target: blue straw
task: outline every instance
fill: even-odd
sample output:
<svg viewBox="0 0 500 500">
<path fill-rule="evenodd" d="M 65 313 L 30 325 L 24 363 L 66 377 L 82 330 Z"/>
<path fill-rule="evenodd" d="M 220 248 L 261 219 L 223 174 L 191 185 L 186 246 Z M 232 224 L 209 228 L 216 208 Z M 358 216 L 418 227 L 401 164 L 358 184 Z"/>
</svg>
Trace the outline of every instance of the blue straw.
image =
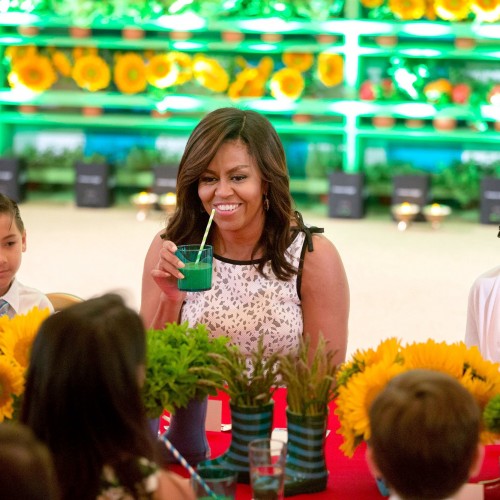
<svg viewBox="0 0 500 500">
<path fill-rule="evenodd" d="M 215 498 L 219 497 L 213 492 L 202 478 L 186 460 L 169 440 L 166 436 L 166 432 L 159 437 L 164 441 L 167 448 L 172 454 L 181 464 L 182 466 L 186 468 L 192 478 L 200 484 L 209 496 Z"/>
</svg>

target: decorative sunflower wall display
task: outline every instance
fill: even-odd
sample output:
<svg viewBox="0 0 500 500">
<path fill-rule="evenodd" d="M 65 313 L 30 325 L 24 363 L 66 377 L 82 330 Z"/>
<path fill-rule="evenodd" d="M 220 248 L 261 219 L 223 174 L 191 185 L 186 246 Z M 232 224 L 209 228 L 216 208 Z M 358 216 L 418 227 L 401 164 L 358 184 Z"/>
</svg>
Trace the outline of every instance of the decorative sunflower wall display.
<svg viewBox="0 0 500 500">
<path fill-rule="evenodd" d="M 360 0 L 360 3 L 369 18 L 384 19 L 415 20 L 424 19 L 433 20 L 438 19 L 451 22 L 474 20 L 481 22 L 496 22 L 500 20 L 500 0 Z"/>
<path fill-rule="evenodd" d="M 266 56 L 250 61 L 240 56 L 223 55 L 210 57 L 204 54 L 191 55 L 177 51 L 120 51 L 100 50 L 94 47 L 76 47 L 71 49 L 30 46 L 11 46 L 5 52 L 5 62 L 9 68 L 8 81 L 11 88 L 23 88 L 35 92 L 43 92 L 52 89 L 58 81 L 57 89 L 81 89 L 89 92 L 114 91 L 124 94 L 145 94 L 155 101 L 160 101 L 168 95 L 181 91 L 196 95 L 209 93 L 224 94 L 235 100 L 251 97 L 258 98 L 269 96 L 279 100 L 295 100 L 312 95 L 320 88 L 327 89 L 340 85 L 344 78 L 344 64 L 342 55 L 329 52 L 315 54 L 304 52 L 286 52 L 280 57 Z"/>
</svg>

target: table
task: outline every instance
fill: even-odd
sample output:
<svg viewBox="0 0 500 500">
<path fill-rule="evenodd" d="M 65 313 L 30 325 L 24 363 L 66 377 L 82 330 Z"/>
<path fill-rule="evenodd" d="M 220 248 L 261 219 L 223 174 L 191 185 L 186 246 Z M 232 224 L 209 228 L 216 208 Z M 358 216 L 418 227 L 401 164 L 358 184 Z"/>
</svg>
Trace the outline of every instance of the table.
<svg viewBox="0 0 500 500">
<path fill-rule="evenodd" d="M 319 493 L 289 497 L 298 500 L 332 500 L 384 500 L 379 492 L 375 482 L 369 471 L 365 458 L 365 444 L 360 445 L 351 459 L 347 457 L 338 449 L 343 439 L 337 432 L 339 425 L 338 420 L 334 412 L 335 404 L 331 403 L 328 425 L 330 432 L 326 440 L 325 449 L 326 460 L 329 473 L 327 489 Z M 499 462 L 500 456 L 500 444 L 498 445 L 487 445 L 485 459 L 481 470 L 477 477 L 472 478 L 472 482 L 495 479 L 500 476 Z M 214 458 L 226 451 L 230 444 L 231 436 L 230 432 L 207 432 L 207 436 L 211 450 L 211 457 Z M 286 390 L 279 389 L 274 395 L 275 405 L 273 426 L 279 428 L 286 428 Z M 221 393 L 214 398 L 222 401 L 222 423 L 230 423 L 230 415 L 227 395 Z M 500 499 L 500 482 L 485 488 L 485 500 Z M 249 485 L 238 484 L 237 493 L 237 500 L 251 500 L 251 493 Z"/>
</svg>

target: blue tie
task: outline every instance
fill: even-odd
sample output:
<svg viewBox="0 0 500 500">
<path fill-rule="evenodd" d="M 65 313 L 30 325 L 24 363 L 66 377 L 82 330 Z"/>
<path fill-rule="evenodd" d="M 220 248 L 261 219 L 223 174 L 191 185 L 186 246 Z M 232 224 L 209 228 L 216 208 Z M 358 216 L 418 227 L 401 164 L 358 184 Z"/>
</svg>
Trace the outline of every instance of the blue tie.
<svg viewBox="0 0 500 500">
<path fill-rule="evenodd" d="M 10 306 L 8 302 L 3 299 L 0 299 L 0 317 L 8 314 Z"/>
</svg>

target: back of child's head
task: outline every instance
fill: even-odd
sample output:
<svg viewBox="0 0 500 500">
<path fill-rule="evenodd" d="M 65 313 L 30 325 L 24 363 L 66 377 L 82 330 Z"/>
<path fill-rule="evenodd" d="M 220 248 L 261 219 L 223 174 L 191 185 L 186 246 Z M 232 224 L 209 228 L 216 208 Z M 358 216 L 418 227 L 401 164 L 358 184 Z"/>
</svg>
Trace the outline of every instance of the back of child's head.
<svg viewBox="0 0 500 500">
<path fill-rule="evenodd" d="M 30 429 L 20 424 L 14 423 L 2 423 L 0 427 L 0 497 L 7 499 L 40 500 L 56 500 L 58 496 L 58 487 L 51 456 L 46 446 L 37 440 Z"/>
<path fill-rule="evenodd" d="M 7 196 L 0 192 L 0 215 L 3 214 L 9 215 L 15 223 L 20 233 L 23 233 L 25 229 L 23 221 L 21 217 L 19 208 L 16 202 Z"/>
<path fill-rule="evenodd" d="M 474 465 L 477 461 L 481 416 L 480 409 L 473 397 L 457 380 L 444 373 L 428 370 L 411 370 L 392 379 L 374 401 L 369 412 L 371 431 L 369 443 L 372 460 L 391 489 L 405 500 L 442 499 L 453 495 L 468 479 Z"/>
<path fill-rule="evenodd" d="M 82 499 L 77 489 L 86 483 L 91 491 L 96 488 L 95 481 L 103 465 L 109 464 L 123 456 L 136 456 L 153 457 L 152 433 L 149 432 L 140 390 L 140 378 L 145 362 L 145 329 L 138 313 L 127 307 L 120 296 L 108 294 L 69 307 L 47 318 L 40 327 L 32 348 L 20 421 L 31 427 L 39 439 L 46 443 L 52 452 L 64 495 L 69 498 L 73 494 Z"/>
</svg>

